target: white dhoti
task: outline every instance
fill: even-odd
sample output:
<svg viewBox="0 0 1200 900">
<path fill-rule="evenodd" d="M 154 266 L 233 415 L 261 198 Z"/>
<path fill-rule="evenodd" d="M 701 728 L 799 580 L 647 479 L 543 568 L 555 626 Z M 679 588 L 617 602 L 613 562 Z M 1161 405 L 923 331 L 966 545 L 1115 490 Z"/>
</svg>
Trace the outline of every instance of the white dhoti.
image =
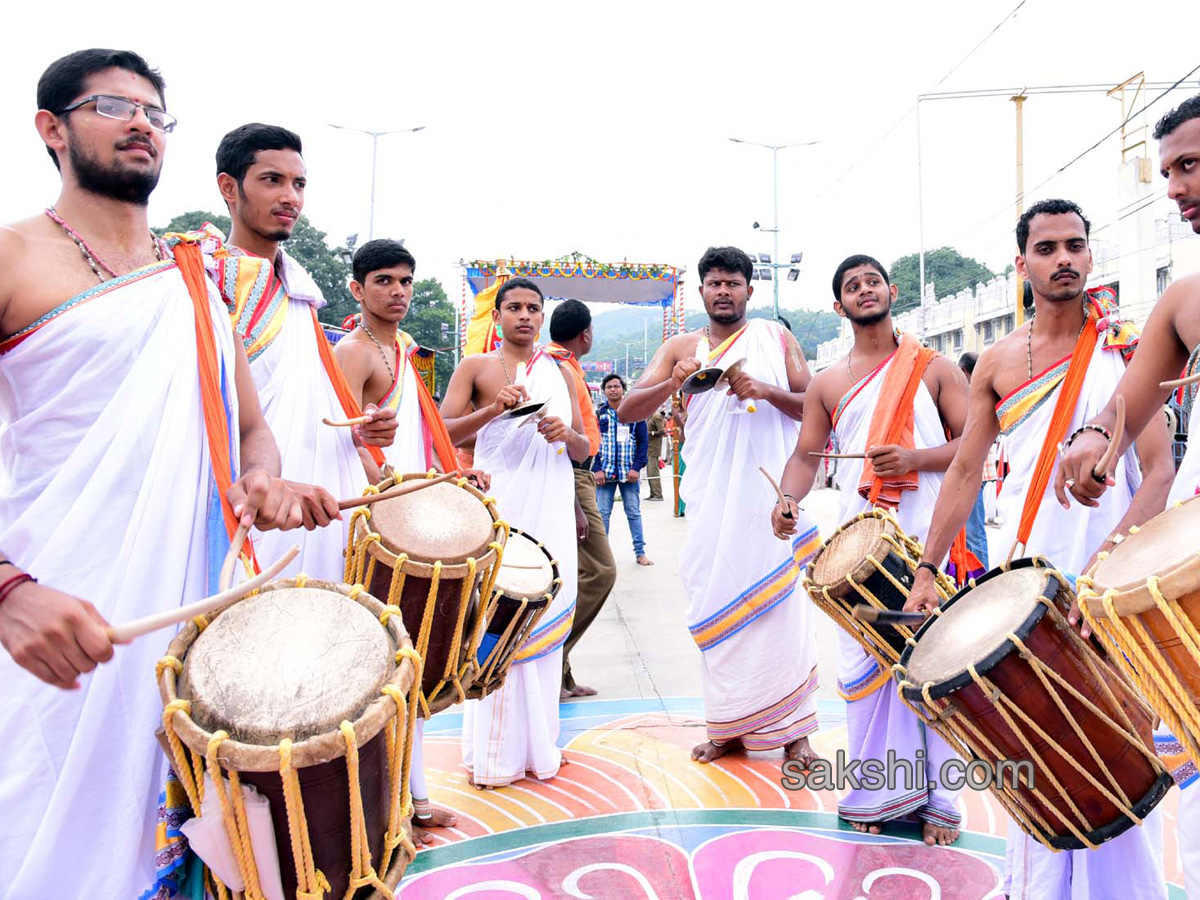
<svg viewBox="0 0 1200 900">
<path fill-rule="evenodd" d="M 321 486 L 338 499 L 360 496 L 367 483 L 366 474 L 349 429 L 326 426 L 321 420 L 346 418 L 318 344 L 326 339 L 316 319 L 316 310 L 326 304 L 319 289 L 300 265 L 283 253 L 280 278 L 270 261 L 235 251 L 233 255 L 208 259 L 209 271 L 228 304 L 235 332 L 244 343 L 264 416 L 275 438 L 281 457 L 281 476 L 287 480 Z M 302 572 L 315 579 L 342 582 L 349 515 L 344 520 L 313 530 L 251 532 L 257 556 L 264 566 L 273 562 L 294 545 L 300 545 L 300 554 L 282 572 L 280 577 L 290 577 Z M 325 357 L 335 366 L 330 354 Z"/>
<path fill-rule="evenodd" d="M 229 543 L 203 422 L 194 308 L 176 264 L 165 261 L 111 280 L 71 299 L 0 347 L 0 548 L 47 586 L 91 601 L 108 621 L 116 624 L 201 598 L 214 583 Z M 154 735 L 163 714 L 153 675 L 169 636 L 160 633 L 116 648 L 114 659 L 82 677 L 79 691 L 65 691 L 42 683 L 0 650 L 0 896 L 12 900 L 57 897 L 138 898 L 154 886 L 156 813 L 165 765 Z M 209 308 L 219 359 L 210 360 L 224 389 L 233 463 L 238 464 L 233 338 L 224 309 L 212 291 Z"/>
<path fill-rule="evenodd" d="M 1144 827 L 1134 827 L 1096 849 L 1052 853 L 1009 820 L 1009 841 L 1013 844 L 1010 900 L 1079 900 L 1102 897 L 1166 898 L 1166 891 L 1161 859 L 1161 811 L 1156 809 L 1146 818 Z M 1092 509 L 1074 503 L 1068 511 L 1061 508 L 1048 485 L 1027 543 L 1026 554 L 1043 556 L 1063 572 L 1080 575 L 1090 557 L 1112 533 L 1124 515 L 1142 478 L 1132 446 L 1113 473 L 1116 483 Z M 1017 388 L 996 407 L 1011 469 L 996 500 L 1002 521 L 998 546 L 1009 548 L 1015 540 L 1025 498 L 1069 362 L 1069 357 Z M 1125 370 L 1124 359 L 1101 338 L 1094 349 L 1067 434 L 1096 416 L 1108 402 Z"/>
<path fill-rule="evenodd" d="M 684 447 L 686 470 L 679 493 L 687 506 L 688 536 L 681 555 L 681 575 L 688 602 L 687 625 L 699 648 L 708 738 L 717 743 L 737 738 L 749 750 L 763 750 L 783 747 L 816 731 L 816 645 L 812 608 L 800 585 L 801 571 L 820 544 L 815 525 L 804 513 L 799 514 L 796 534 L 790 542 L 779 541 L 772 532 L 768 515 L 776 496 L 757 468 L 780 474 L 797 441 L 799 424 L 762 400 L 753 414 L 736 412 L 742 404 L 721 389 L 691 397 L 688 407 L 687 441 Z M 752 319 L 744 329 L 711 355 L 722 367 L 744 357 L 746 373 L 766 383 L 788 389 L 782 328 L 777 324 Z"/>
<path fill-rule="evenodd" d="M 496 498 L 499 514 L 504 520 L 542 542 L 558 562 L 562 588 L 511 666 L 503 687 L 482 700 L 466 702 L 463 719 L 463 759 L 477 785 L 503 785 L 523 777 L 528 770 L 541 780 L 552 777 L 560 766 L 558 705 L 562 671 L 562 647 L 571 629 L 577 590 L 577 551 L 574 512 L 574 482 L 569 457 L 547 442 L 527 419 L 494 419 L 477 433 L 474 464 L 491 475 L 491 494 Z M 547 414 L 571 422 L 572 403 L 570 391 L 554 360 L 539 350 L 529 365 L 526 386 L 533 400 L 550 400 Z"/>
<path fill-rule="evenodd" d="M 839 815 L 850 822 L 875 823 L 911 815 L 936 826 L 957 827 L 962 820 L 957 808 L 958 790 L 950 790 L 939 783 L 941 764 L 957 756 L 942 738 L 926 727 L 898 695 L 890 675 L 846 631 L 839 629 L 838 688 L 846 702 L 850 759 L 886 761 L 888 752 L 911 762 L 922 752 L 925 764 L 908 779 L 901 777 L 879 789 L 853 788 L 839 803 Z M 833 414 L 833 438 L 839 453 L 865 453 L 871 424 L 893 357 L 855 385 L 838 403 Z M 899 506 L 893 511 L 904 533 L 923 544 L 943 478 L 941 473 L 919 472 L 916 489 L 902 492 Z M 933 398 L 922 381 L 914 397 L 913 424 L 914 449 L 926 449 L 947 443 L 945 429 Z M 842 500 L 841 521 L 846 522 L 871 506 L 858 491 L 864 460 L 849 459 L 840 475 Z"/>
</svg>

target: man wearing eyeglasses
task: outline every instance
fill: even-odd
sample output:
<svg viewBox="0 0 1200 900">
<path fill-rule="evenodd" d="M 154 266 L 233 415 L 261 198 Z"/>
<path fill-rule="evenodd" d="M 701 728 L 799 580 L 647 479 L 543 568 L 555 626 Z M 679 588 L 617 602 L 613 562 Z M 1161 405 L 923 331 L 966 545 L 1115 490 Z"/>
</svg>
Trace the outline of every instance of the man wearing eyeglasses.
<svg viewBox="0 0 1200 900">
<path fill-rule="evenodd" d="M 147 201 L 157 183 L 174 118 L 165 112 L 162 77 L 134 52 L 95 49 L 76 52 L 53 63 L 38 82 L 35 126 L 63 180 L 56 205 L 41 214 L 0 229 L 0 641 L 0 848 L 0 899 L 61 896 L 139 897 L 155 886 L 155 821 L 164 762 L 152 734 L 161 721 L 161 705 L 151 677 L 163 646 L 161 635 L 114 649 L 106 629 L 109 622 L 124 622 L 213 593 L 222 559 L 236 525 L 293 528 L 301 523 L 301 504 L 281 479 L 275 442 L 262 416 L 244 353 L 232 336 L 223 304 L 206 283 L 197 245 L 186 240 L 169 247 L 148 230 Z"/>
</svg>

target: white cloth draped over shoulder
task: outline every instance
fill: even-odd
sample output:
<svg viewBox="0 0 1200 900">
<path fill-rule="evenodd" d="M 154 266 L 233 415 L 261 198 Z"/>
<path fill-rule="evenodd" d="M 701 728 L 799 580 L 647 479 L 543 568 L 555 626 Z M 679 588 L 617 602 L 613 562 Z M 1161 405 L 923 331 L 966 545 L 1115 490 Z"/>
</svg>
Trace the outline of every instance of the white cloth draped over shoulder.
<svg viewBox="0 0 1200 900">
<path fill-rule="evenodd" d="M 686 503 L 688 534 L 681 556 L 681 573 L 688 606 L 685 620 L 700 650 L 708 738 L 718 742 L 738 738 L 748 749 L 763 750 L 781 747 L 816 730 L 816 656 L 814 611 L 801 586 L 801 571 L 820 543 L 814 522 L 801 511 L 792 541 L 779 541 L 772 532 L 769 517 L 776 495 L 759 470 L 760 465 L 778 478 L 797 442 L 800 424 L 762 400 L 754 413 L 741 412 L 738 399 L 720 388 L 689 398 L 681 499 Z M 708 356 L 721 367 L 745 358 L 744 372 L 761 381 L 788 390 L 784 332 L 779 324 L 754 319 Z"/>
<path fill-rule="evenodd" d="M 0 545 L 12 560 L 48 586 L 91 601 L 109 622 L 119 623 L 198 599 L 213 586 L 229 541 L 210 463 L 201 399 L 194 307 L 176 263 L 168 260 L 113 279 L 72 298 L 0 346 Z M 154 735 L 163 711 L 154 682 L 155 664 L 164 651 L 168 637 L 159 634 L 116 648 L 114 659 L 81 678 L 81 690 L 67 692 L 40 682 L 0 650 L 0 898 L 87 896 L 136 899 L 154 885 L 156 812 L 165 766 Z M 225 308 L 210 289 L 210 310 L 236 468 L 238 420 L 234 373 L 235 347 Z"/>
<path fill-rule="evenodd" d="M 264 416 L 275 437 L 281 457 L 281 474 L 284 479 L 323 487 L 339 500 L 360 495 L 366 486 L 367 476 L 349 429 L 323 425 L 322 418 L 339 419 L 346 417 L 317 344 L 326 339 L 315 321 L 316 311 L 326 304 L 320 290 L 300 264 L 281 251 L 279 266 L 231 247 L 206 258 L 209 271 L 227 303 L 236 334 L 243 340 Z M 316 530 L 251 531 L 256 553 L 263 566 L 272 563 L 296 543 L 302 551 L 279 577 L 289 577 L 301 572 L 321 580 L 340 582 L 344 574 L 344 556 L 349 517 Z"/>
<path fill-rule="evenodd" d="M 1133 897 L 1161 900 L 1166 897 L 1162 858 L 1162 810 L 1156 809 L 1147 816 L 1144 826 L 1134 828 L 1093 850 L 1052 853 L 1009 821 L 1012 862 L 1011 900 L 1083 900 L 1094 896 Z M 1073 504 L 1064 511 L 1053 494 L 1053 477 L 1043 499 L 1025 551 L 1027 556 L 1040 555 L 1064 572 L 1078 576 L 1089 559 L 1117 527 L 1142 479 L 1133 446 L 1113 472 L 1116 484 L 1101 497 L 1098 509 Z M 996 502 L 1003 521 L 998 541 L 1005 553 L 1015 540 L 1025 497 L 1069 362 L 1069 357 L 1024 383 L 997 404 L 997 414 L 1011 466 Z M 1067 435 L 1097 415 L 1108 402 L 1125 370 L 1124 357 L 1101 337 L 1094 350 Z"/>
<path fill-rule="evenodd" d="M 839 629 L 838 689 L 847 704 L 850 759 L 886 759 L 889 749 L 899 758 L 913 760 L 918 749 L 925 752 L 925 770 L 910 781 L 901 778 L 879 790 L 855 788 L 839 801 L 839 815 L 851 821 L 874 823 L 913 814 L 931 824 L 955 828 L 962 821 L 956 805 L 958 793 L 940 785 L 940 766 L 956 755 L 938 735 L 927 729 L 898 696 L 890 676 L 846 631 Z M 838 452 L 852 454 L 866 452 L 871 423 L 888 370 L 896 358 L 895 354 L 853 386 L 834 408 L 832 435 Z M 902 530 L 911 538 L 924 544 L 943 477 L 942 473 L 920 471 L 916 489 L 902 492 L 899 506 L 893 510 Z M 945 428 L 933 397 L 922 380 L 914 397 L 913 424 L 914 449 L 922 450 L 946 444 Z M 871 506 L 858 490 L 865 460 L 840 460 L 838 476 L 842 501 L 840 521 L 845 523 Z"/>
<path fill-rule="evenodd" d="M 381 408 L 391 408 L 396 410 L 397 428 L 394 442 L 383 450 L 387 462 L 400 474 L 426 471 L 433 462 L 430 436 L 421 409 L 417 381 L 420 377 L 412 363 L 411 354 L 416 345 L 408 334 L 400 331 L 397 357 L 400 367 L 395 381 L 388 393 L 377 405 Z"/>
<path fill-rule="evenodd" d="M 577 549 L 574 512 L 574 480 L 568 455 L 546 441 L 529 418 L 494 419 L 478 431 L 474 454 L 475 466 L 489 473 L 500 517 L 544 544 L 557 562 L 563 587 L 514 661 L 503 688 L 482 700 L 466 702 L 463 719 L 463 758 L 477 784 L 506 784 L 523 777 L 528 770 L 541 780 L 554 776 L 560 765 L 558 708 L 562 665 L 562 646 L 570 632 L 577 594 Z M 528 366 L 526 384 L 531 400 L 550 400 L 546 413 L 571 423 L 572 394 L 556 362 L 539 348 Z"/>
</svg>

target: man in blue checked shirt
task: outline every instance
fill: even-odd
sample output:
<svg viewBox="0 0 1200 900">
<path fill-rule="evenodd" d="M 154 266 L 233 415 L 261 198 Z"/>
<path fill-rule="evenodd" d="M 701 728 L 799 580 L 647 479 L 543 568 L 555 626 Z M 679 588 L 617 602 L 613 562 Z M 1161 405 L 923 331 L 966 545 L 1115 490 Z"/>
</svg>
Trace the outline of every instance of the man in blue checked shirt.
<svg viewBox="0 0 1200 900">
<path fill-rule="evenodd" d="M 640 470 L 647 465 L 648 443 L 648 430 L 645 420 L 629 425 L 618 423 L 616 410 L 625 394 L 626 386 L 622 378 L 615 373 L 607 376 L 601 384 L 606 401 L 597 411 L 601 439 L 593 470 L 597 486 L 597 503 L 607 532 L 611 535 L 610 518 L 617 488 L 620 488 L 622 503 L 628 522 L 638 565 L 650 566 L 654 564 L 646 555 L 640 508 Z"/>
</svg>

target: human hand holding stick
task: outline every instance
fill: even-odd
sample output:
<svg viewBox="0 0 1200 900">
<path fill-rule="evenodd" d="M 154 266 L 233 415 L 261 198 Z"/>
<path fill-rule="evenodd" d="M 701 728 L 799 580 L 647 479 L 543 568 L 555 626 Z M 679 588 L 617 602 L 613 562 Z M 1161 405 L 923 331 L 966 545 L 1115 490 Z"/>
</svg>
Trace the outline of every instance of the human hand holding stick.
<svg viewBox="0 0 1200 900">
<path fill-rule="evenodd" d="M 459 472 L 455 471 L 432 478 L 413 479 L 394 486 L 376 494 L 369 494 L 359 497 L 338 501 L 338 508 L 342 511 L 409 494 L 437 484 L 461 477 Z"/>
</svg>

